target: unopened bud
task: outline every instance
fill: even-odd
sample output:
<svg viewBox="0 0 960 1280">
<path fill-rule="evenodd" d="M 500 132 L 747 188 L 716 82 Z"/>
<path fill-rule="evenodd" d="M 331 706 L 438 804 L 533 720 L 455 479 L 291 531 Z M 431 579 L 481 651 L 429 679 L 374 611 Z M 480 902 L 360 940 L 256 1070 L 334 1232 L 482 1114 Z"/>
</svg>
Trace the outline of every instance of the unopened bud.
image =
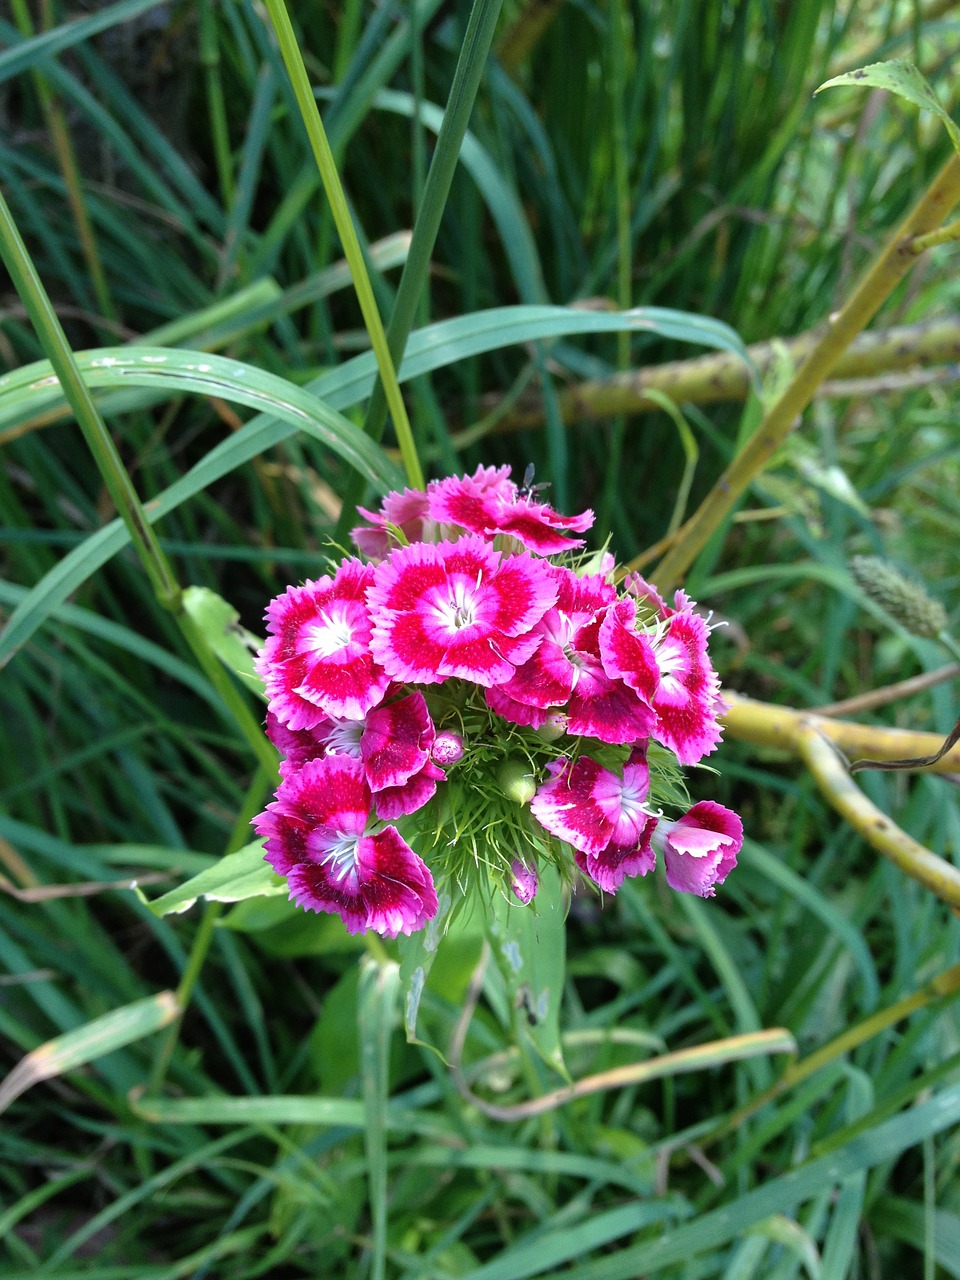
<svg viewBox="0 0 960 1280">
<path fill-rule="evenodd" d="M 538 737 L 543 741 L 548 743 L 556 741 L 567 731 L 568 719 L 566 715 L 561 712 L 551 712 L 542 726 L 536 730 Z"/>
<path fill-rule="evenodd" d="M 538 887 L 538 878 L 535 870 L 523 861 L 516 859 L 512 862 L 511 871 L 512 875 L 511 890 L 522 905 L 528 905 L 535 897 Z"/>
<path fill-rule="evenodd" d="M 436 734 L 431 751 L 432 761 L 441 766 L 447 766 L 452 765 L 460 761 L 464 754 L 464 741 L 462 735 L 452 730 L 442 730 Z"/>
<path fill-rule="evenodd" d="M 505 796 L 521 805 L 528 804 L 536 793 L 537 782 L 529 764 L 526 760 L 516 757 L 511 757 L 506 760 L 499 770 L 498 781 Z"/>
</svg>

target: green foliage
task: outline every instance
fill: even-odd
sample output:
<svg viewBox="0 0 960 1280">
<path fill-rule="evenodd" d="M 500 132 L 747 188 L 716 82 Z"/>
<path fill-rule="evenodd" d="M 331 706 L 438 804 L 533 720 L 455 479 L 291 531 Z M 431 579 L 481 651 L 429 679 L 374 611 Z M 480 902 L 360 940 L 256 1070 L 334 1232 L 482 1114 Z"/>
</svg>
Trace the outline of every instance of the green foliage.
<svg viewBox="0 0 960 1280">
<path fill-rule="evenodd" d="M 955 996 L 927 992 L 894 1023 L 883 1015 L 959 959 L 960 922 L 840 823 L 792 759 L 732 742 L 690 788 L 736 805 L 752 838 L 717 899 L 688 909 L 660 883 L 631 882 L 612 900 L 577 889 L 561 931 L 561 886 L 544 887 L 537 915 L 494 902 L 504 965 L 484 964 L 482 915 L 458 916 L 442 948 L 403 938 L 358 967 L 362 939 L 290 905 L 248 836 L 272 786 L 170 612 L 157 604 L 18 301 L 8 291 L 0 317 L 0 401 L 3 652 L 0 805 L 0 1044 L 10 1074 L 0 1145 L 0 1274 L 108 1277 L 365 1275 L 516 1280 L 528 1276 L 715 1278 L 957 1274 L 960 1042 Z M 944 130 L 892 101 L 812 92 L 877 59 L 910 58 L 948 116 L 956 22 L 897 5 L 683 1 L 677 5 L 541 5 L 506 4 L 465 135 L 401 369 L 417 449 L 430 474 L 532 460 L 563 510 L 595 506 L 622 562 L 665 533 L 689 485 L 689 511 L 756 422 L 756 408 L 674 406 L 614 426 L 559 422 L 557 392 L 583 378 L 767 339 L 820 325 L 949 150 Z M 42 31 L 19 0 L 0 19 L 0 186 L 199 630 L 227 673 L 245 672 L 266 601 L 289 582 L 321 575 L 341 553 L 340 508 L 360 474 L 373 492 L 402 483 L 390 433 L 382 449 L 360 429 L 376 376 L 334 224 L 271 31 L 250 0 L 41 7 Z M 689 589 L 728 623 L 713 633 L 723 678 L 750 695 L 815 707 L 940 665 L 941 647 L 865 614 L 846 568 L 852 555 L 879 555 L 921 575 L 955 620 L 960 474 L 954 387 L 902 384 L 822 398 L 726 532 L 699 557 Z M 465 29 L 466 6 L 344 3 L 290 6 L 381 312 L 388 325 Z M 593 1092 L 539 1116 L 495 1121 L 476 1101 L 509 1108 L 540 1092 L 762 1028 L 787 1028 L 810 1069 L 778 1092 L 783 1060 L 757 1057 Z M 868 775 L 863 788 L 914 837 L 946 857 L 960 852 L 960 808 L 948 779 Z M 956 276 L 944 246 L 879 317 L 900 324 L 957 310 Z M 874 718 L 945 733 L 957 718 L 954 687 L 944 683 Z M 503 410 L 533 398 L 546 409 L 546 429 L 498 435 Z M 901 89 L 920 82 L 886 63 L 855 82 Z M 263 711 L 250 682 L 227 675 L 253 718 Z M 153 874 L 152 910 L 125 884 Z M 259 895 L 238 902 L 236 869 Z"/>
</svg>

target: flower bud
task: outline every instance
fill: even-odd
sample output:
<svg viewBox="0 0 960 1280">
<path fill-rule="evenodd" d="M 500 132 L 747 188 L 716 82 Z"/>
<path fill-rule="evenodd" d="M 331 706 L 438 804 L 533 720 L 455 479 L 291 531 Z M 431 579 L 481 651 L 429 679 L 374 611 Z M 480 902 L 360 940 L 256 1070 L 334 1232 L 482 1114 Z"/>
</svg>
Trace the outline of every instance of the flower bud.
<svg viewBox="0 0 960 1280">
<path fill-rule="evenodd" d="M 504 795 L 520 805 L 528 804 L 536 793 L 537 783 L 528 761 L 518 757 L 509 757 L 500 768 L 498 775 L 498 781 Z"/>
<path fill-rule="evenodd" d="M 560 738 L 567 731 L 568 721 L 566 714 L 557 711 L 550 713 L 542 726 L 536 730 L 538 738 L 547 743 L 553 742 Z"/>
<path fill-rule="evenodd" d="M 452 765 L 460 761 L 464 754 L 464 741 L 462 735 L 452 730 L 442 730 L 437 733 L 432 747 L 431 754 L 433 761 L 440 766 L 447 766 Z"/>
<path fill-rule="evenodd" d="M 512 877 L 511 886 L 512 891 L 522 905 L 528 905 L 535 897 L 538 887 L 538 878 L 535 870 L 530 865 L 516 858 L 512 863 L 511 868 Z"/>
</svg>

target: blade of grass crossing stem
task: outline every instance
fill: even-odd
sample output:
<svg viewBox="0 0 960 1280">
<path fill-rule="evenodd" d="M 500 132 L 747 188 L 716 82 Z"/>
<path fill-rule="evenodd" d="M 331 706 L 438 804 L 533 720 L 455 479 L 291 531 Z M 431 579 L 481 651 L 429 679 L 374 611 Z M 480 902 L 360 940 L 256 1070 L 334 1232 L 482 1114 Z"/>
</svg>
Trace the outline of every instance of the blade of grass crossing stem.
<svg viewBox="0 0 960 1280">
<path fill-rule="evenodd" d="M 372 1224 L 373 1255 L 371 1272 L 372 1280 L 385 1280 L 388 1215 L 387 1207 L 388 1173 L 386 1125 L 386 1114 L 389 1095 L 389 1067 L 390 1043 L 396 1021 L 400 981 L 399 965 L 390 961 L 379 962 L 366 956 L 361 963 L 358 1010 L 365 1131 L 365 1145 L 369 1174 L 369 1199 Z"/>
<path fill-rule="evenodd" d="M 27 1054 L 0 1084 L 0 1112 L 6 1110 L 13 1101 L 36 1083 L 66 1073 L 163 1028 L 178 1016 L 179 1008 L 173 993 L 166 991 L 115 1010 L 81 1027 L 49 1041 Z"/>
<path fill-rule="evenodd" d="M 268 10 L 333 214 L 342 245 L 353 276 L 354 287 L 376 358 L 382 384 L 393 419 L 405 471 L 411 487 L 424 488 L 424 480 L 396 373 L 358 238 L 299 47 L 283 0 L 266 0 Z"/>
<path fill-rule="evenodd" d="M 622 1209 L 596 1215 L 575 1227 L 539 1234 L 534 1241 L 523 1241 L 492 1262 L 466 1274 L 463 1280 L 520 1280 L 537 1275 L 566 1280 L 634 1280 L 638 1274 L 662 1274 L 661 1269 L 675 1263 L 688 1262 L 711 1249 L 726 1245 L 752 1226 L 776 1213 L 787 1213 L 823 1192 L 824 1184 L 835 1184 L 896 1157 L 931 1136 L 960 1121 L 960 1085 L 954 1085 L 927 1101 L 848 1142 L 830 1154 L 809 1161 L 723 1206 L 663 1232 L 659 1237 L 558 1272 L 545 1268 L 563 1265 L 635 1230 L 621 1220 Z"/>
<path fill-rule="evenodd" d="M 501 308 L 434 324 L 414 335 L 399 375 L 406 380 L 474 355 L 539 338 L 617 331 L 621 327 L 744 354 L 744 348 L 735 332 L 724 324 L 687 313 L 661 308 L 637 308 L 626 314 L 595 312 L 563 307 L 522 306 Z M 18 650 L 67 597 L 127 544 L 128 534 L 118 520 L 91 535 L 78 547 L 66 555 L 29 593 L 12 614 L 0 636 L 0 665 Z M 152 500 L 146 517 L 152 524 L 236 468 L 293 435 L 297 427 L 290 421 L 276 421 L 280 408 L 273 405 L 213 449 L 176 482 Z M 333 409 L 345 409 L 359 402 L 369 391 L 375 376 L 375 362 L 369 352 L 345 363 L 300 389 L 278 380 L 289 391 L 304 391 Z M 49 403 L 49 391 L 37 383 L 45 376 L 40 365 L 18 371 L 0 378 L 3 393 L 33 395 L 41 406 Z M 133 347 L 83 354 L 84 367 L 90 366 L 89 380 L 94 381 L 93 361 L 111 353 L 127 360 Z M 96 371 L 97 385 L 114 376 L 102 367 Z M 377 453 L 377 448 L 357 431 L 357 438 Z"/>
</svg>

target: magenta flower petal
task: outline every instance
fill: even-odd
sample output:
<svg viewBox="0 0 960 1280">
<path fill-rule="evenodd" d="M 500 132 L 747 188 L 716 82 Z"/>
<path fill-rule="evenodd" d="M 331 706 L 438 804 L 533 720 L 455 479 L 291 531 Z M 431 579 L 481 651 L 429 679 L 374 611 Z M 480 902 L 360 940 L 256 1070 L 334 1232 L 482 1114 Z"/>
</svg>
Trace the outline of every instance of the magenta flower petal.
<svg viewBox="0 0 960 1280">
<path fill-rule="evenodd" d="M 605 848 L 614 833 L 619 812 L 619 779 L 589 757 L 581 756 L 574 762 L 562 760 L 546 766 L 551 778 L 540 787 L 530 803 L 530 809 L 541 825 L 583 853 L 595 855 Z"/>
<path fill-rule="evenodd" d="M 662 677 L 651 637 L 636 629 L 636 603 L 627 596 L 609 608 L 599 628 L 599 649 L 604 669 L 608 676 L 619 679 L 638 694 L 645 703 L 651 705 Z"/>
<path fill-rule="evenodd" d="M 280 875 L 287 875 L 294 866 L 315 856 L 323 856 L 323 850 L 351 836 L 355 841 L 364 832 L 371 809 L 371 793 L 360 762 L 344 756 L 332 756 L 308 762 L 281 781 L 274 800 L 253 824 L 260 835 L 266 836 L 266 859 Z"/>
<path fill-rule="evenodd" d="M 371 929 L 391 937 L 420 928 L 437 912 L 437 900 L 430 871 L 392 826 L 371 833 L 367 831 L 372 799 L 361 762 L 346 756 L 332 756 L 309 762 L 281 782 L 275 801 L 253 823 L 265 840 L 266 859 L 288 882 L 292 898 L 307 909 L 339 913 L 350 933 Z"/>
<path fill-rule="evenodd" d="M 349 871 L 341 872 L 311 860 L 298 864 L 288 875 L 291 897 L 307 909 L 340 913 L 348 932 L 357 933 L 372 930 L 391 938 L 420 929 L 437 913 L 438 901 L 429 869 L 405 842 L 395 827 L 389 826 L 376 834 L 358 838 Z"/>
<path fill-rule="evenodd" d="M 431 517 L 440 524 L 459 527 L 490 540 L 499 534 L 511 537 L 527 549 L 544 556 L 583 546 L 582 540 L 567 537 L 570 532 L 582 532 L 591 527 L 594 521 L 593 512 L 587 511 L 575 516 L 562 516 L 547 504 L 521 492 L 509 478 L 508 468 L 479 468 L 471 477 L 455 477 L 431 484 L 429 490 Z"/>
<path fill-rule="evenodd" d="M 463 677 L 487 688 L 511 678 L 517 665 L 528 658 L 541 639 L 532 630 L 557 596 L 547 566 L 527 554 L 504 557 L 475 536 L 468 536 L 455 543 L 416 544 L 397 550 L 377 568 L 368 599 L 374 624 L 371 646 L 374 656 L 395 679 L 435 684 L 449 677 Z"/>
<path fill-rule="evenodd" d="M 431 483 L 428 490 L 430 517 L 439 524 L 455 527 L 491 539 L 495 534 L 495 512 L 500 503 L 511 500 L 517 489 L 509 479 L 510 467 L 490 468 L 479 467 L 473 476 L 453 477 Z"/>
<path fill-rule="evenodd" d="M 515 676 L 500 687 L 513 702 L 543 709 L 565 706 L 587 669 L 601 670 L 597 645 L 598 619 L 616 598 L 614 587 L 596 575 L 579 578 L 569 569 L 555 565 L 552 570 L 558 593 L 557 605 L 547 611 L 536 629 L 543 638 L 532 656 L 518 668 Z M 632 727 L 623 736 L 604 739 L 608 741 L 632 741 L 646 730 L 634 732 Z M 586 698 L 594 697 L 598 691 L 587 676 Z M 571 732 L 593 734 L 593 728 L 573 728 Z M 514 716 L 506 716 L 518 723 L 534 723 Z M 578 710 L 585 699 L 582 695 L 577 703 Z M 610 686 L 610 680 L 604 680 L 604 691 Z M 587 715 L 583 723 L 592 722 Z"/>
<path fill-rule="evenodd" d="M 294 730 L 314 728 L 327 716 L 358 719 L 383 699 L 390 679 L 376 663 L 370 653 L 371 624 L 364 597 L 374 570 L 355 560 L 344 561 L 334 578 L 326 577 L 292 588 L 271 602 L 266 614 L 270 635 L 256 665 L 265 682 L 269 708 L 285 726 Z"/>
<path fill-rule="evenodd" d="M 581 654 L 578 660 L 578 679 L 567 709 L 570 733 L 576 735 L 588 735 L 612 744 L 628 744 L 651 735 L 656 720 L 653 711 L 630 689 L 621 681 L 610 679 L 603 670 L 600 659 Z"/>
<path fill-rule="evenodd" d="M 266 717 L 266 732 L 268 738 L 281 754 L 280 769 L 281 776 L 300 768 L 306 761 L 320 758 L 326 754 L 325 734 L 332 726 L 332 722 L 326 717 L 317 725 L 310 729 L 292 730 L 281 723 L 273 712 L 268 711 Z"/>
<path fill-rule="evenodd" d="M 645 815 L 634 844 L 617 844 L 612 841 L 594 857 L 575 850 L 574 855 L 578 866 L 605 892 L 615 894 L 627 877 L 646 875 L 655 868 L 656 854 L 652 845 L 652 836 L 658 821 L 654 815 Z"/>
<path fill-rule="evenodd" d="M 489 708 L 510 722 L 524 727 L 541 728 L 547 721 L 550 715 L 547 711 L 511 698 L 504 690 L 504 685 L 485 690 L 485 698 Z"/>
<path fill-rule="evenodd" d="M 695 805 L 680 819 L 666 828 L 662 836 L 667 882 L 675 890 L 705 897 L 714 896 L 716 884 L 721 883 L 735 866 L 743 841 L 743 829 L 740 817 L 725 807 L 709 800 Z"/>
<path fill-rule="evenodd" d="M 721 730 L 717 719 L 719 682 L 706 650 L 709 630 L 705 621 L 692 611 L 674 613 L 669 619 L 665 633 L 654 647 L 661 678 L 652 702 L 658 718 L 652 735 L 674 752 L 681 764 L 694 764 L 715 749 L 721 739 Z"/>
<path fill-rule="evenodd" d="M 408 542 L 423 541 L 429 531 L 428 497 L 425 491 L 406 489 L 401 492 L 392 491 L 385 496 L 379 512 L 374 512 L 358 507 L 358 511 L 370 524 L 366 526 L 359 526 L 351 531 L 351 537 L 362 552 L 370 558 L 378 560 L 385 558 L 392 546 L 397 545 L 397 541 L 389 526 L 398 527 Z"/>
<path fill-rule="evenodd" d="M 495 527 L 498 533 L 512 536 L 526 548 L 545 556 L 584 546 L 582 539 L 572 539 L 565 535 L 572 531 L 583 532 L 594 524 L 594 514 L 590 509 L 577 516 L 562 516 L 548 505 L 528 498 L 519 497 L 514 501 L 500 505 L 495 514 Z"/>
<path fill-rule="evenodd" d="M 373 800 L 378 817 L 384 820 L 391 820 L 414 812 L 424 806 L 432 798 L 436 791 L 437 783 L 445 778 L 444 772 L 429 760 L 422 770 L 400 785 L 385 788 L 374 793 Z"/>
<path fill-rule="evenodd" d="M 380 706 L 367 714 L 360 745 L 368 782 L 374 792 L 404 784 L 428 762 L 435 734 L 434 728 L 423 694 L 416 692 L 406 697 Z"/>
</svg>

